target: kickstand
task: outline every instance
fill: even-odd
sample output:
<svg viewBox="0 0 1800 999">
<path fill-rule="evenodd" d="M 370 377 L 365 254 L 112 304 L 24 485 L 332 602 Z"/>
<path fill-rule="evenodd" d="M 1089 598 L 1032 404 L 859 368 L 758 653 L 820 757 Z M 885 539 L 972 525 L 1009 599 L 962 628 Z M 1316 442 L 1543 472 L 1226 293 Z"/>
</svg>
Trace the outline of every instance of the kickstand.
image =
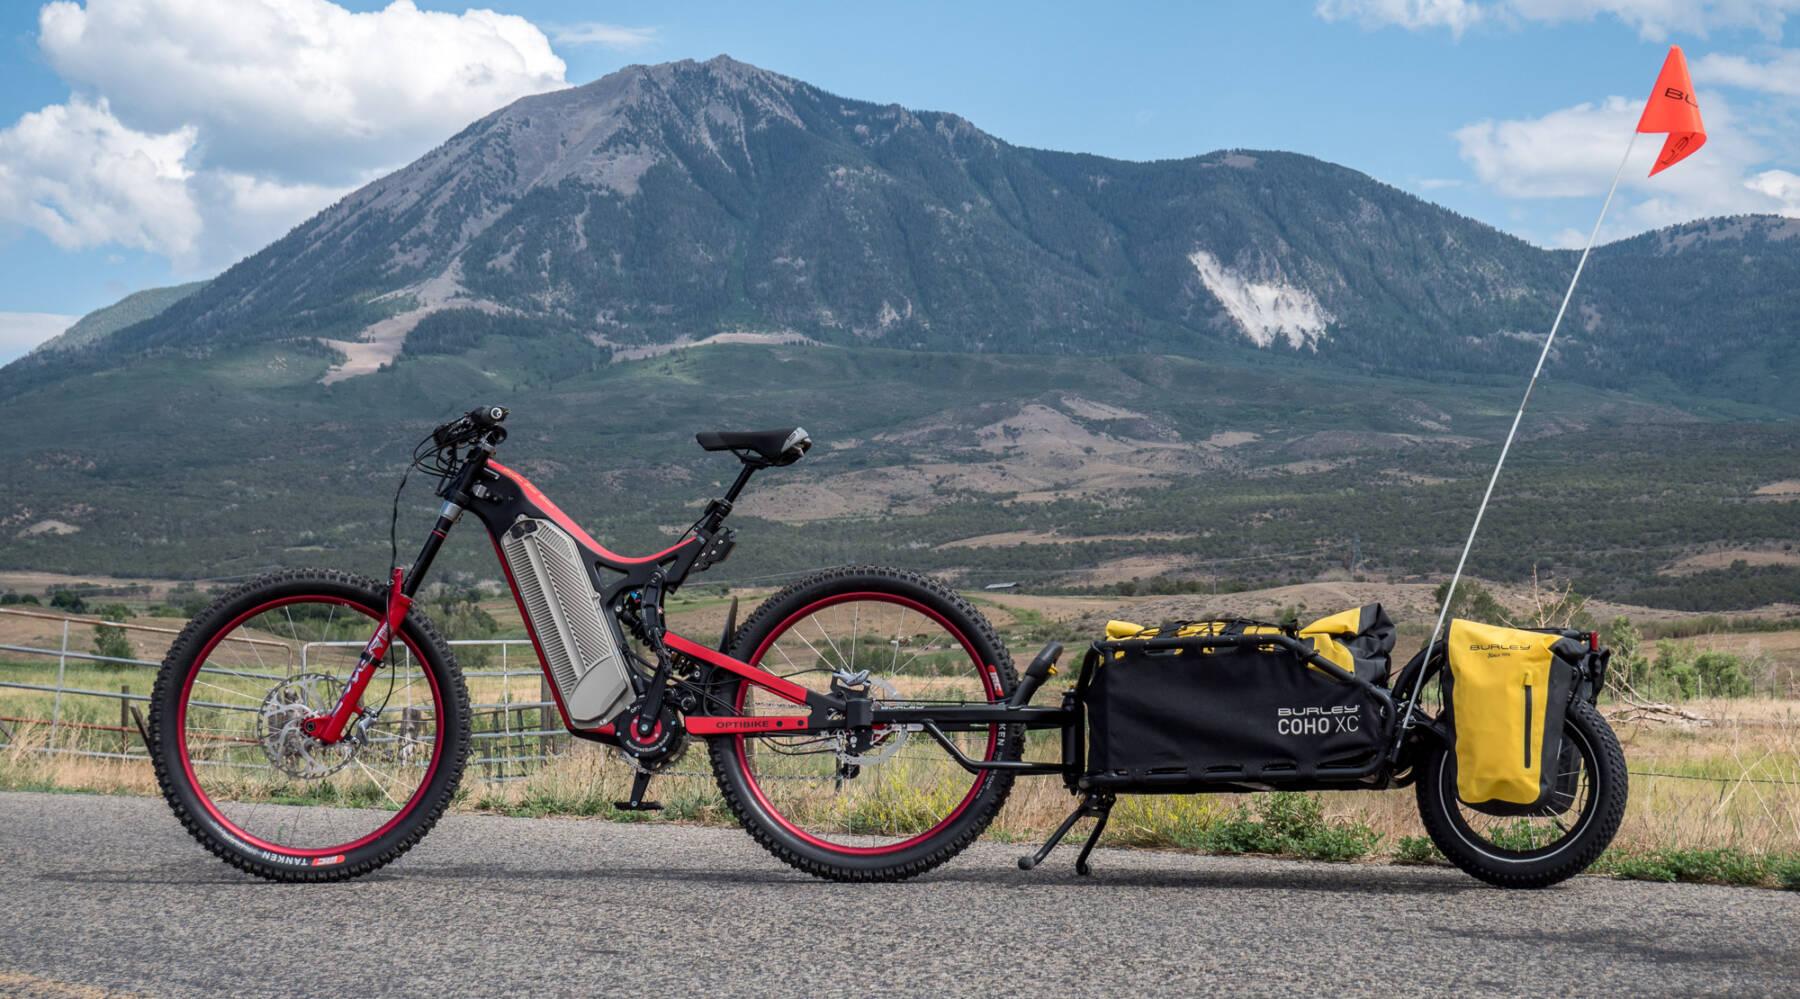
<svg viewBox="0 0 1800 999">
<path fill-rule="evenodd" d="M 651 772 L 641 770 L 634 773 L 629 801 L 615 801 L 612 806 L 618 811 L 661 811 L 663 807 L 660 802 L 642 800 L 653 775 Z"/>
<path fill-rule="evenodd" d="M 1081 818 L 1091 816 L 1097 819 L 1077 859 L 1076 868 L 1078 876 L 1087 876 L 1091 874 L 1088 858 L 1104 830 L 1117 798 L 1111 794 L 1087 794 L 1034 855 L 1022 856 L 1017 860 L 1020 870 L 1030 870 L 1041 864 Z"/>
<path fill-rule="evenodd" d="M 130 713 L 147 752 L 154 752 L 151 738 L 143 714 L 135 705 L 130 708 Z"/>
</svg>

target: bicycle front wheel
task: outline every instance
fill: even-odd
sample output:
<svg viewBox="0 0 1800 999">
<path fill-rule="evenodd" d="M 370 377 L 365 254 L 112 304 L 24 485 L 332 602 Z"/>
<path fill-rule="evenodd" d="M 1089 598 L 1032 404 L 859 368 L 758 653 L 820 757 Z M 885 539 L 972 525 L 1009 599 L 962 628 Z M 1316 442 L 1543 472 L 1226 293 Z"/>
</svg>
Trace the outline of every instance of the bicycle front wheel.
<svg viewBox="0 0 1800 999">
<path fill-rule="evenodd" d="M 955 856 L 985 830 L 1010 793 L 1012 775 L 989 771 L 969 773 L 923 731 L 878 727 L 869 746 L 855 746 L 847 732 L 715 737 L 708 742 L 715 774 L 728 805 L 755 839 L 784 863 L 823 878 L 852 881 L 899 880 L 925 872 Z M 834 674 L 867 675 L 868 691 L 878 707 L 922 707 L 993 703 L 1005 699 L 1017 680 L 1006 649 L 980 612 L 943 584 L 918 574 L 871 567 L 850 567 L 826 571 L 788 587 L 766 601 L 744 624 L 733 643 L 734 656 L 810 689 L 829 692 Z M 947 734 L 971 760 L 1017 760 L 1024 740 L 1017 727 L 994 724 Z M 793 714 L 795 705 L 731 674 L 715 679 L 714 701 L 741 714 Z"/>
<path fill-rule="evenodd" d="M 223 596 L 184 629 L 161 666 L 152 699 L 150 721 L 155 771 L 164 796 L 186 829 L 213 853 L 245 871 L 277 881 L 338 880 L 365 874 L 397 858 L 421 839 L 447 808 L 460 780 L 469 742 L 468 701 L 462 677 L 441 637 L 423 616 L 410 613 L 362 699 L 374 719 L 351 727 L 345 738 L 328 746 L 303 733 L 302 722 L 335 706 L 366 642 L 383 617 L 387 591 L 371 580 L 330 571 L 288 571 L 261 577 Z"/>
</svg>

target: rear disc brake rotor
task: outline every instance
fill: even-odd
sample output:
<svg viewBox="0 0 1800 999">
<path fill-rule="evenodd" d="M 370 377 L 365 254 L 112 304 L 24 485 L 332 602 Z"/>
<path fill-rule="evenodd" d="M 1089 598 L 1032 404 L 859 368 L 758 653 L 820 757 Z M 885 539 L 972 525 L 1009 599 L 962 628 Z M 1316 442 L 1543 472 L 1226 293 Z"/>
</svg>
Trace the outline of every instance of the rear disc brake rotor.
<svg viewBox="0 0 1800 999">
<path fill-rule="evenodd" d="M 860 753 L 850 753 L 849 732 L 835 732 L 834 740 L 836 755 L 841 765 L 860 767 L 880 763 L 894 756 L 907 742 L 911 732 L 904 726 L 896 725 L 885 727 L 877 733 L 869 748 Z M 886 699 L 898 700 L 901 696 L 898 688 L 891 683 L 879 677 L 869 676 L 866 680 L 869 695 L 877 707 Z"/>
</svg>

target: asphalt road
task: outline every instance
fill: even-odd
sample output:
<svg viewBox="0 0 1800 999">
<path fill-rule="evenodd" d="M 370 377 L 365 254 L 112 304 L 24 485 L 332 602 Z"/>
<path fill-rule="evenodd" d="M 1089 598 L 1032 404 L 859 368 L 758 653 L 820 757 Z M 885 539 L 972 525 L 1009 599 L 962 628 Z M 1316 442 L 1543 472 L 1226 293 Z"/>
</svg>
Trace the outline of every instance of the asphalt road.
<svg viewBox="0 0 1800 999">
<path fill-rule="evenodd" d="M 686 995 L 821 996 L 1303 994 L 1800 994 L 1800 894 L 1585 878 L 1542 893 L 1491 890 L 1451 870 L 1301 863 L 1118 850 L 1097 851 L 1094 878 L 1076 878 L 1071 847 L 1029 874 L 1013 866 L 1019 847 L 983 843 L 946 868 L 908 884 L 868 886 L 825 884 L 785 869 L 735 830 L 453 815 L 404 860 L 358 883 L 320 886 L 270 885 L 236 873 L 187 838 L 158 799 L 0 793 L 0 995 L 83 995 L 114 991 L 162 995 Z"/>
</svg>

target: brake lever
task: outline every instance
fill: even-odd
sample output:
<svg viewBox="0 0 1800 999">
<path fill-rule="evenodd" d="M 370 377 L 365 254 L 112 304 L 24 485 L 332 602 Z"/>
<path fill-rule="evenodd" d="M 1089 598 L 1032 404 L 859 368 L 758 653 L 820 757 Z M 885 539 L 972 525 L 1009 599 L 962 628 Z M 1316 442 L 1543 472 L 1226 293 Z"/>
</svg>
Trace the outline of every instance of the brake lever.
<svg viewBox="0 0 1800 999">
<path fill-rule="evenodd" d="M 432 435 L 435 444 L 440 448 L 446 448 L 458 446 L 463 442 L 462 437 L 473 427 L 468 417 L 464 416 L 455 421 L 441 425 L 434 430 Z"/>
</svg>

